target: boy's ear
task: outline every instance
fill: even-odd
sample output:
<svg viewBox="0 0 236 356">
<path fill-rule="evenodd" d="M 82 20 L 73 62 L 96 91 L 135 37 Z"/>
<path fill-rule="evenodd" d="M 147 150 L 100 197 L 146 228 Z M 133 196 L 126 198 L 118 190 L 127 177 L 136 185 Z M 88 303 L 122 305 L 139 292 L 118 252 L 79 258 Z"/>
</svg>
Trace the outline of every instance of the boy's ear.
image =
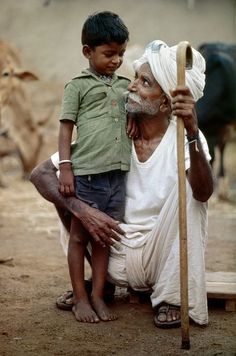
<svg viewBox="0 0 236 356">
<path fill-rule="evenodd" d="M 82 49 L 83 55 L 88 59 L 90 59 L 91 53 L 91 49 L 88 45 L 84 45 Z"/>
</svg>

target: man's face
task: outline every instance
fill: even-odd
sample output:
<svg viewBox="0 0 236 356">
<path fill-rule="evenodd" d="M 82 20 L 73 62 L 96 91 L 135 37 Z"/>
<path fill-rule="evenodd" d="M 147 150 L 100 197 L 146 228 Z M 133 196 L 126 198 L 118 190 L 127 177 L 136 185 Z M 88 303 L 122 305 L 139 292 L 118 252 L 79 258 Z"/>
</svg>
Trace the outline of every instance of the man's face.
<svg viewBox="0 0 236 356">
<path fill-rule="evenodd" d="M 153 115 L 157 114 L 159 110 L 161 98 L 163 94 L 163 91 L 159 84 L 156 81 L 151 71 L 149 64 L 145 63 L 140 67 L 138 71 L 135 75 L 135 80 L 130 84 L 128 88 L 129 92 L 128 99 L 126 106 L 127 111 L 135 113 L 142 113 L 146 114 Z"/>
</svg>

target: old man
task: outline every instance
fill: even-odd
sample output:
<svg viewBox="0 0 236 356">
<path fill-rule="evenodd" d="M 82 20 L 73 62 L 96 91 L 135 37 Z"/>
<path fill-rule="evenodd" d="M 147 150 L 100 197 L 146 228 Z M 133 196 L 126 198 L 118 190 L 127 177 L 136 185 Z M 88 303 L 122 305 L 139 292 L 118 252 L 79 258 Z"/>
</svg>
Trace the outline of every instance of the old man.
<svg viewBox="0 0 236 356">
<path fill-rule="evenodd" d="M 138 291 L 151 291 L 151 301 L 154 312 L 154 322 L 157 327 L 167 328 L 180 326 L 179 240 L 178 219 L 178 184 L 176 134 L 176 115 L 183 119 L 186 133 L 185 152 L 186 186 L 188 222 L 189 296 L 189 317 L 200 325 L 207 324 L 208 318 L 205 282 L 204 255 L 207 233 L 207 201 L 213 192 L 213 180 L 209 163 L 210 157 L 206 141 L 199 129 L 195 109 L 195 102 L 203 95 L 205 62 L 200 53 L 193 49 L 193 68 L 186 72 L 186 87 L 176 87 L 176 46 L 170 47 L 162 41 L 154 41 L 147 46 L 143 56 L 134 62 L 135 78 L 128 88 L 129 92 L 126 110 L 134 115 L 139 131 L 139 137 L 133 140 L 131 165 L 126 184 L 126 205 L 124 221 L 120 224 L 104 214 L 73 197 L 65 198 L 57 192 L 56 173 L 58 166 L 58 154 L 53 155 L 50 160 L 45 161 L 32 172 L 31 179 L 40 193 L 48 200 L 54 203 L 67 230 L 70 222 L 68 211 L 79 219 L 95 241 L 110 245 L 110 254 L 107 279 L 115 285 L 131 288 Z"/>
</svg>

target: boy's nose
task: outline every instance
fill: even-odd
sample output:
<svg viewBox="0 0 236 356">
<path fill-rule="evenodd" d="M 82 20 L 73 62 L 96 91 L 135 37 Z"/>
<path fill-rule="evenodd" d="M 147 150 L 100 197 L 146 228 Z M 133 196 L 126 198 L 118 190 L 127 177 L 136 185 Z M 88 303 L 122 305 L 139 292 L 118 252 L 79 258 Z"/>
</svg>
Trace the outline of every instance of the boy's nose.
<svg viewBox="0 0 236 356">
<path fill-rule="evenodd" d="M 135 80 L 134 80 L 129 84 L 127 90 L 128 88 L 128 91 L 132 92 L 133 91 L 137 91 L 136 85 L 135 84 Z"/>
<path fill-rule="evenodd" d="M 119 56 L 115 56 L 112 58 L 112 62 L 115 64 L 119 64 L 120 62 L 120 57 Z"/>
</svg>

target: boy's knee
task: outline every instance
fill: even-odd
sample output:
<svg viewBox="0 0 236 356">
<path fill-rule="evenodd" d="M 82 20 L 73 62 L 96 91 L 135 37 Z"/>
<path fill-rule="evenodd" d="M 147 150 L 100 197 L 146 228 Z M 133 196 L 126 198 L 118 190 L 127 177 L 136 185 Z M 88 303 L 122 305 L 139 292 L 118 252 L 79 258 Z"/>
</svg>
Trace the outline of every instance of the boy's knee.
<svg viewBox="0 0 236 356">
<path fill-rule="evenodd" d="M 70 235 L 70 243 L 73 244 L 78 244 L 82 246 L 87 246 L 88 241 L 86 237 L 83 235 L 77 232 L 72 232 Z"/>
</svg>

